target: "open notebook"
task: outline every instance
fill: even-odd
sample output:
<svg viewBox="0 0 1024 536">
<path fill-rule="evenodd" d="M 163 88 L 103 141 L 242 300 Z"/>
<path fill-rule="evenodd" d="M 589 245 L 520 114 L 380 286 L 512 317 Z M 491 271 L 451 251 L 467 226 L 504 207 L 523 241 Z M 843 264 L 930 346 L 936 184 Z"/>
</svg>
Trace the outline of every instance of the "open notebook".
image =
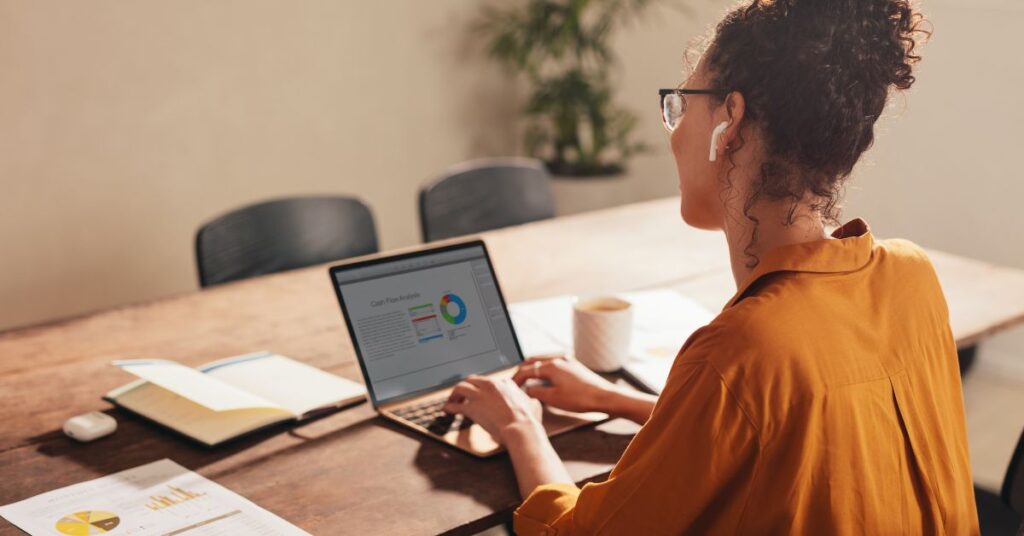
<svg viewBox="0 0 1024 536">
<path fill-rule="evenodd" d="M 111 391 L 104 396 L 105 400 L 181 433 L 203 444 L 211 447 L 242 435 L 280 422 L 300 420 L 365 399 L 366 391 L 362 384 L 336 376 L 286 357 L 268 352 L 260 352 L 215 361 L 193 369 L 172 361 L 148 359 L 114 361 L 115 365 L 141 379 Z"/>
</svg>

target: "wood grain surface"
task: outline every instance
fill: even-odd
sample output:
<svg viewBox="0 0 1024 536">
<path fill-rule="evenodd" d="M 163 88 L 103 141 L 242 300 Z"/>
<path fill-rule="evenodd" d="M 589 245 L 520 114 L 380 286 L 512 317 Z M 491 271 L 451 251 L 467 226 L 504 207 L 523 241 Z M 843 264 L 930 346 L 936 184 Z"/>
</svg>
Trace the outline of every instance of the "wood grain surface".
<svg viewBox="0 0 1024 536">
<path fill-rule="evenodd" d="M 261 349 L 277 352 L 351 379 L 360 380 L 359 370 L 324 265 L 245 281 L 0 334 L 0 505 L 56 488 L 167 457 L 214 480 L 314 534 L 396 534 L 473 533 L 505 521 L 520 500 L 507 455 L 481 461 L 379 419 L 366 402 L 307 423 L 275 428 L 210 451 L 108 406 L 99 396 L 133 378 L 109 365 L 112 358 L 161 357 L 192 365 Z M 558 294 L 609 292 L 663 286 L 678 288 L 717 311 L 734 291 L 724 239 L 719 234 L 689 229 L 678 217 L 678 199 L 664 199 L 483 233 L 507 301 L 518 301 Z M 1024 272 L 930 251 L 949 299 L 954 335 L 965 345 L 1024 320 Z M 619 419 L 554 438 L 554 445 L 578 482 L 604 478 L 627 445 L 637 426 Z M 120 428 L 113 436 L 81 445 L 63 436 L 59 429 L 67 417 L 101 408 L 118 418 Z M 11 524 L 0 520 L 0 533 L 19 533 Z"/>
</svg>

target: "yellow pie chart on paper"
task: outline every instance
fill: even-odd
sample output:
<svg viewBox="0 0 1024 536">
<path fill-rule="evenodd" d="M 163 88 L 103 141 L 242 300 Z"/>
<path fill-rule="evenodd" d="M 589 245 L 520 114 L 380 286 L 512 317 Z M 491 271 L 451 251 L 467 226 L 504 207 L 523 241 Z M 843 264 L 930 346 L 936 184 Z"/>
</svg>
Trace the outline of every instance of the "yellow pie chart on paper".
<svg viewBox="0 0 1024 536">
<path fill-rule="evenodd" d="M 86 536 L 106 533 L 119 525 L 120 521 L 118 516 L 110 512 L 94 510 L 92 511 L 81 511 L 61 518 L 56 524 L 56 528 L 60 533 L 71 536 Z"/>
</svg>

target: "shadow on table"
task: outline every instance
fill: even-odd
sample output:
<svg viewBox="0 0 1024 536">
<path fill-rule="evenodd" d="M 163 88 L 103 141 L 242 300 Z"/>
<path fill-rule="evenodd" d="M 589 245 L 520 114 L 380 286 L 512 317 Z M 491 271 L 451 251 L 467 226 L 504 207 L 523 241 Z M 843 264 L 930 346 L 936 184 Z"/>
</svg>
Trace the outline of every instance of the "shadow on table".
<svg viewBox="0 0 1024 536">
<path fill-rule="evenodd" d="M 30 438 L 30 442 L 39 444 L 36 451 L 49 457 L 69 459 L 100 474 L 108 474 L 165 458 L 169 458 L 190 469 L 195 470 L 244 452 L 244 462 L 232 468 L 231 472 L 280 456 L 289 455 L 321 443 L 338 440 L 365 432 L 377 425 L 374 413 L 340 411 L 318 416 L 300 423 L 282 423 L 250 433 L 215 447 L 207 447 L 175 431 L 126 411 L 114 408 L 103 411 L 118 420 L 118 430 L 110 436 L 88 443 L 80 443 L 68 438 L 60 431 L 52 431 Z M 321 422 L 335 419 L 340 421 L 329 426 L 319 426 Z M 318 428 L 326 428 L 323 433 L 308 432 Z"/>
<path fill-rule="evenodd" d="M 388 422 L 387 427 L 422 441 L 414 460 L 415 466 L 431 483 L 435 490 L 461 494 L 472 499 L 493 513 L 478 520 L 472 527 L 462 527 L 470 532 L 483 530 L 509 521 L 513 510 L 522 502 L 508 454 L 503 453 L 484 459 L 478 458 Z M 611 468 L 618 460 L 636 431 L 636 425 L 616 420 L 572 431 L 552 438 L 552 443 L 573 474 L 580 482 L 603 480 Z"/>
</svg>

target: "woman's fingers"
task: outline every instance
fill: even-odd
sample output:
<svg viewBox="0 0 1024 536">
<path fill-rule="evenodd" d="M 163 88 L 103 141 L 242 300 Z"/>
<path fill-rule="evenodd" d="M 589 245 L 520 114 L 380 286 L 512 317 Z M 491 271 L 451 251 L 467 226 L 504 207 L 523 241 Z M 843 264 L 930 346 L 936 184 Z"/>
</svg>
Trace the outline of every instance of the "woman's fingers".
<svg viewBox="0 0 1024 536">
<path fill-rule="evenodd" d="M 556 366 L 555 362 L 560 359 L 564 359 L 564 356 L 556 355 L 550 356 L 536 356 L 532 357 L 523 363 L 512 378 L 517 385 L 522 385 L 530 379 L 550 380 L 551 367 Z"/>
<path fill-rule="evenodd" d="M 444 405 L 442 409 L 446 412 L 455 414 L 462 413 L 466 402 L 479 394 L 479 387 L 468 381 L 462 381 L 453 388 L 448 400 Z"/>
<path fill-rule="evenodd" d="M 553 393 L 555 389 L 553 387 L 537 385 L 539 386 L 530 386 L 525 389 L 527 395 L 543 404 L 549 404 Z"/>
<path fill-rule="evenodd" d="M 521 385 L 529 379 L 539 377 L 539 369 L 542 364 L 538 361 L 528 361 L 521 364 L 512 378 L 517 385 Z"/>
</svg>

